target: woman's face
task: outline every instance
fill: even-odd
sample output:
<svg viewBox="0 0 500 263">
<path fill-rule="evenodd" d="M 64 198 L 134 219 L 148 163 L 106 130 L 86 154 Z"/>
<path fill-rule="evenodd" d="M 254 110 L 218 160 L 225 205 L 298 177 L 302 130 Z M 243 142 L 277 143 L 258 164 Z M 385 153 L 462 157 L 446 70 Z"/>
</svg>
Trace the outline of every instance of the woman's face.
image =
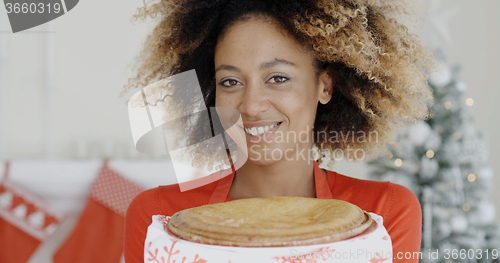
<svg viewBox="0 0 500 263">
<path fill-rule="evenodd" d="M 324 71 L 317 76 L 313 64 L 313 55 L 299 44 L 296 40 L 270 19 L 254 18 L 238 22 L 227 29 L 225 34 L 220 38 L 215 50 L 214 60 L 216 73 L 216 107 L 230 107 L 238 110 L 241 114 L 245 130 L 248 148 L 248 160 L 260 164 L 268 164 L 285 160 L 289 161 L 307 159 L 309 150 L 312 145 L 312 133 L 318 101 L 324 104 L 330 100 L 331 79 Z"/>
</svg>

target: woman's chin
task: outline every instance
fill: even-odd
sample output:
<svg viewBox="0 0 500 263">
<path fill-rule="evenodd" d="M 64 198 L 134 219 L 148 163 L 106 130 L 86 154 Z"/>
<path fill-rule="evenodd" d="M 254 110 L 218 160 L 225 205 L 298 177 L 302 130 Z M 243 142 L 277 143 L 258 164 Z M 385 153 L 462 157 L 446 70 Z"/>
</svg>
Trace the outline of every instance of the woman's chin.
<svg viewBox="0 0 500 263">
<path fill-rule="evenodd" d="M 277 160 L 265 160 L 264 158 L 256 159 L 249 158 L 247 161 L 248 162 L 250 162 L 255 165 L 260 166 L 265 166 L 270 165 L 277 162 Z"/>
<path fill-rule="evenodd" d="M 279 154 L 282 150 L 276 147 L 273 151 L 269 150 L 263 151 L 265 150 L 260 150 L 258 151 L 254 149 L 249 149 L 247 162 L 250 162 L 256 165 L 262 166 L 274 164 L 283 161 L 283 156 Z"/>
</svg>

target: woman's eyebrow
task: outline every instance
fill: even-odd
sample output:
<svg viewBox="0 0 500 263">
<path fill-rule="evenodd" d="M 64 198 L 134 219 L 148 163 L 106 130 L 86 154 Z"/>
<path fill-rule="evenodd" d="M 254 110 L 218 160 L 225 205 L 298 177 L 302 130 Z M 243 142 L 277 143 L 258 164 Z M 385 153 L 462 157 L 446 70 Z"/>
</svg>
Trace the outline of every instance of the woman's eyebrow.
<svg viewBox="0 0 500 263">
<path fill-rule="evenodd" d="M 260 70 L 271 68 L 273 67 L 281 64 L 284 65 L 292 66 L 296 66 L 296 64 L 292 62 L 282 59 L 275 59 L 273 60 L 261 63 L 259 67 Z M 219 71 L 220 70 L 224 70 L 240 72 L 242 71 L 237 67 L 231 65 L 223 64 L 216 68 L 215 72 Z"/>
<path fill-rule="evenodd" d="M 273 67 L 281 64 L 284 65 L 292 66 L 296 66 L 296 64 L 292 62 L 282 59 L 277 59 L 277 58 L 275 59 L 267 62 L 263 62 L 259 67 L 259 69 L 263 70 L 264 69 L 272 68 Z"/>
<path fill-rule="evenodd" d="M 215 72 L 220 71 L 218 70 L 222 70 L 235 71 L 240 72 L 242 71 L 238 68 L 234 66 L 224 64 L 220 65 L 220 66 L 216 68 Z"/>
</svg>

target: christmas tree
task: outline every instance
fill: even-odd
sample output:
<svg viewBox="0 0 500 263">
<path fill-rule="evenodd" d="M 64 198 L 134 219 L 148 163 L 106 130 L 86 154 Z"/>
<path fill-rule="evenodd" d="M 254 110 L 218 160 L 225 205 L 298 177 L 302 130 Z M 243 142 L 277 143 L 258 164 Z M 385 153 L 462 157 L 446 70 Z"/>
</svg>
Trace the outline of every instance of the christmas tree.
<svg viewBox="0 0 500 263">
<path fill-rule="evenodd" d="M 405 131 L 397 135 L 398 147 L 391 149 L 392 158 L 383 157 L 369 162 L 372 179 L 396 183 L 407 187 L 418 197 L 422 206 L 423 218 L 422 251 L 422 262 L 498 262 L 500 246 L 500 229 L 493 223 L 495 216 L 495 207 L 487 196 L 493 175 L 492 168 L 488 166 L 486 145 L 482 134 L 474 129 L 473 120 L 467 110 L 474 102 L 472 98 L 466 98 L 467 85 L 460 79 L 460 66 L 446 67 L 444 63 L 440 71 L 429 74 L 429 84 L 435 99 L 430 109 L 431 116 L 427 120 L 407 125 Z M 436 56 L 440 61 L 444 61 L 443 56 L 438 54 Z"/>
</svg>

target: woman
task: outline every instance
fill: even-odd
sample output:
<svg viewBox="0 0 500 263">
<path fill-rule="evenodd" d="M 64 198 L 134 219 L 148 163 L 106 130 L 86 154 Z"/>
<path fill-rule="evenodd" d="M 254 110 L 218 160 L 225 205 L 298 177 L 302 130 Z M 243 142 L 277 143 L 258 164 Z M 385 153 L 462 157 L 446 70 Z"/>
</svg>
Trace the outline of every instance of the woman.
<svg viewBox="0 0 500 263">
<path fill-rule="evenodd" d="M 140 18 L 160 16 L 160 22 L 148 38 L 145 48 L 138 58 L 142 62 L 134 83 L 147 84 L 154 80 L 193 69 L 197 74 L 207 107 L 227 107 L 237 109 L 242 116 L 248 147 L 248 161 L 234 173 L 214 182 L 182 193 L 177 185 L 163 186 L 145 191 L 132 202 L 127 213 L 125 235 L 125 262 L 142 262 L 145 235 L 152 216 L 157 214 L 170 215 L 187 208 L 244 198 L 272 196 L 297 196 L 341 199 L 355 204 L 364 210 L 381 215 L 393 244 L 394 262 L 404 253 L 420 251 L 421 227 L 421 209 L 417 198 L 406 188 L 391 183 L 355 179 L 334 172 L 320 169 L 309 153 L 314 144 L 325 153 L 342 153 L 345 158 L 358 159 L 375 155 L 386 143 L 395 144 L 392 138 L 398 117 L 408 120 L 426 117 L 428 111 L 423 101 L 432 97 L 426 86 L 426 77 L 422 70 L 432 59 L 414 36 L 408 33 L 406 28 L 392 17 L 408 12 L 398 1 L 348 0 L 318 0 L 284 1 L 243 0 L 211 1 L 178 0 L 165 1 L 142 8 L 136 16 Z M 202 161 L 209 162 L 214 155 L 209 150 Z M 407 262 L 419 262 L 415 259 L 401 259 Z"/>
</svg>

